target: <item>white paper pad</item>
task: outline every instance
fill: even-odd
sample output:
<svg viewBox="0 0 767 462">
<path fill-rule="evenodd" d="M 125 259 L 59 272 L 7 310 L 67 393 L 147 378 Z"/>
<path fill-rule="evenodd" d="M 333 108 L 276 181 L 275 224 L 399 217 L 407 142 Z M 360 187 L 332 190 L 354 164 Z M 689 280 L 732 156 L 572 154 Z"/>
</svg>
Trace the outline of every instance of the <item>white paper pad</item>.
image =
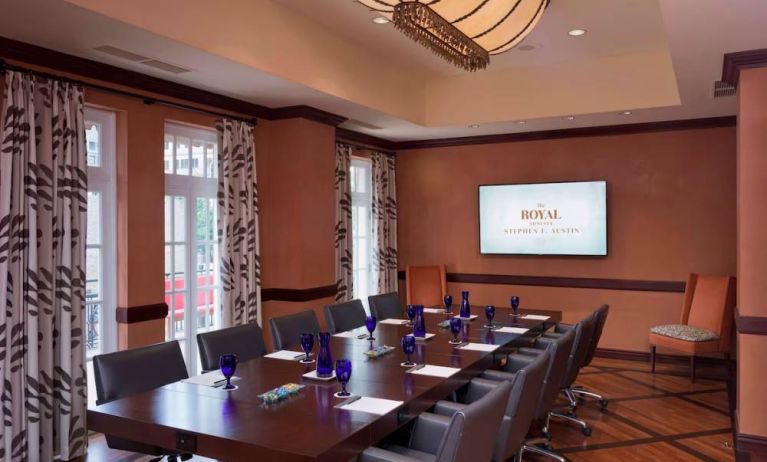
<svg viewBox="0 0 767 462">
<path fill-rule="evenodd" d="M 397 401 L 377 398 L 361 397 L 361 398 L 340 407 L 340 409 L 351 411 L 356 411 L 370 413 L 380 415 L 384 415 L 394 410 L 402 405 L 404 401 Z"/>
<path fill-rule="evenodd" d="M 226 381 L 225 377 L 223 375 L 220 371 L 213 371 L 211 372 L 181 380 L 182 382 L 191 384 L 207 386 L 214 387 L 223 385 Z M 232 377 L 231 381 L 233 382 L 240 379 L 237 377 Z"/>
<path fill-rule="evenodd" d="M 500 333 L 523 334 L 527 332 L 530 329 L 525 328 L 515 327 L 501 327 L 493 332 Z"/>
<path fill-rule="evenodd" d="M 425 337 L 416 337 L 416 341 L 424 341 L 429 340 L 435 336 L 437 334 L 431 333 L 427 333 L 426 332 Z M 406 334 L 409 336 L 413 336 L 413 334 Z"/>
<path fill-rule="evenodd" d="M 335 371 L 332 371 L 330 376 L 328 377 L 319 377 L 317 374 L 316 368 L 314 371 L 311 371 L 304 374 L 302 376 L 308 379 L 315 380 L 324 381 L 328 381 L 333 380 L 336 378 Z"/>
<path fill-rule="evenodd" d="M 436 308 L 424 308 L 424 313 L 437 314 L 444 313 L 444 309 Z"/>
<path fill-rule="evenodd" d="M 388 319 L 382 320 L 377 323 L 380 324 L 401 325 L 407 324 L 408 320 L 403 319 L 389 318 Z"/>
<path fill-rule="evenodd" d="M 501 346 L 499 345 L 486 344 L 474 343 L 468 343 L 459 349 L 468 350 L 488 352 L 492 352 Z"/>
<path fill-rule="evenodd" d="M 550 316 L 541 315 L 537 315 L 528 314 L 521 317 L 525 319 L 535 320 L 539 320 L 544 321 L 549 320 Z"/>
<path fill-rule="evenodd" d="M 459 372 L 461 369 L 448 367 L 431 365 L 426 365 L 419 369 L 413 369 L 406 371 L 412 374 L 421 375 L 440 377 L 447 378 Z"/>
<path fill-rule="evenodd" d="M 343 332 L 332 335 L 335 337 L 344 338 L 358 338 L 358 336 L 363 334 L 357 333 L 353 331 L 346 331 L 348 332 Z"/>
<path fill-rule="evenodd" d="M 461 320 L 468 321 L 476 319 L 479 316 L 475 314 L 474 315 L 470 315 L 470 317 L 466 318 L 462 317 L 458 315 L 459 316 L 454 316 L 454 318 L 460 318 Z"/>
<path fill-rule="evenodd" d="M 300 352 L 296 351 L 286 350 L 279 350 L 266 355 L 264 356 L 267 358 L 295 361 L 305 358 L 305 353 Z"/>
</svg>

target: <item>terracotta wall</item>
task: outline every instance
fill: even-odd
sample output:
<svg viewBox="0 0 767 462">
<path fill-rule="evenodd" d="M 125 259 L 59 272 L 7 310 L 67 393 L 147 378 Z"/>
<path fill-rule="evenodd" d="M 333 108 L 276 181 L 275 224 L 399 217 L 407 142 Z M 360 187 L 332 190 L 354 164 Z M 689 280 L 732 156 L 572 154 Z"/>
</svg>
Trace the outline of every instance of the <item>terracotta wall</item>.
<svg viewBox="0 0 767 462">
<path fill-rule="evenodd" d="M 408 264 L 445 263 L 449 272 L 684 281 L 689 271 L 711 274 L 736 274 L 735 156 L 735 128 L 693 130 L 412 150 L 400 153 L 397 160 L 399 269 Z M 608 257 L 586 257 L 480 256 L 478 248 L 477 184 L 514 183 L 605 179 L 608 184 Z M 472 291 L 472 303 L 508 306 L 508 296 L 518 294 L 527 307 L 563 309 L 565 321 L 576 321 L 601 303 L 610 303 L 611 313 L 600 347 L 647 351 L 647 332 L 652 325 L 678 322 L 683 294 L 626 291 L 451 283 L 448 290 L 456 296 L 462 288 Z"/>
<path fill-rule="evenodd" d="M 738 311 L 741 316 L 767 317 L 767 246 L 765 242 L 765 230 L 767 226 L 767 129 L 767 68 L 741 70 L 739 87 L 738 168 Z M 764 354 L 767 349 L 767 335 L 739 335 L 738 340 L 738 429 L 740 433 L 767 438 L 767 422 L 764 417 L 767 412 L 767 396 L 765 392 L 765 364 Z"/>
</svg>

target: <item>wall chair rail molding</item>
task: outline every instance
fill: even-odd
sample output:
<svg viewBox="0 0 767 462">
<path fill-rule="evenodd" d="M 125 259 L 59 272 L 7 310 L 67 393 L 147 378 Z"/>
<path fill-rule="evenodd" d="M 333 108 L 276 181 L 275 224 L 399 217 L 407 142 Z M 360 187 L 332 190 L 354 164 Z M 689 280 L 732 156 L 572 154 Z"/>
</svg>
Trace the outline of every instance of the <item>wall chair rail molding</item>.
<svg viewBox="0 0 767 462">
<path fill-rule="evenodd" d="M 335 297 L 337 290 L 336 284 L 302 289 L 276 288 L 265 288 L 261 290 L 261 298 L 262 302 L 271 301 L 296 302 L 306 302 L 331 297 Z"/>
<path fill-rule="evenodd" d="M 736 87 L 738 86 L 740 70 L 745 69 L 763 67 L 767 67 L 767 48 L 763 49 L 750 50 L 728 53 L 724 55 L 723 62 L 723 67 L 721 80 Z"/>
<path fill-rule="evenodd" d="M 737 311 L 735 319 L 737 331 L 739 334 L 758 335 L 767 335 L 767 317 L 759 316 L 741 316 Z"/>
<path fill-rule="evenodd" d="M 535 276 L 467 273 L 447 273 L 447 282 L 474 284 L 515 285 L 549 287 L 618 290 L 658 292 L 684 293 L 686 283 L 682 281 L 662 281 L 592 278 L 559 277 L 553 276 Z M 405 280 L 405 271 L 399 271 L 398 276 L 401 280 Z"/>
<path fill-rule="evenodd" d="M 758 456 L 762 457 L 767 456 L 767 437 L 761 436 L 751 435 L 740 433 L 736 433 L 735 438 L 735 446 L 739 455 L 738 461 L 750 461 L 765 460 L 761 458 L 757 459 L 752 456 Z"/>
<path fill-rule="evenodd" d="M 160 303 L 130 307 L 118 307 L 116 311 L 116 319 L 119 324 L 129 324 L 167 318 L 169 311 L 168 305 L 164 303 Z"/>
</svg>

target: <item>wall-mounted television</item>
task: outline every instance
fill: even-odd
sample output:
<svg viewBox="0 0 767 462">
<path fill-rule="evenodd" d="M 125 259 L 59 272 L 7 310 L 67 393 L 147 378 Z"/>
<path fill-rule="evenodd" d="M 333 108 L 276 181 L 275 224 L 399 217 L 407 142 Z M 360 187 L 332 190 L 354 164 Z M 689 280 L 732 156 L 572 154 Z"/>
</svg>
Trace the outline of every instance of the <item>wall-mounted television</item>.
<svg viewBox="0 0 767 462">
<path fill-rule="evenodd" d="M 607 210 L 606 181 L 589 181 L 585 182 L 571 182 L 493 185 L 480 185 L 478 193 L 479 199 L 479 229 L 481 254 L 607 256 Z"/>
</svg>

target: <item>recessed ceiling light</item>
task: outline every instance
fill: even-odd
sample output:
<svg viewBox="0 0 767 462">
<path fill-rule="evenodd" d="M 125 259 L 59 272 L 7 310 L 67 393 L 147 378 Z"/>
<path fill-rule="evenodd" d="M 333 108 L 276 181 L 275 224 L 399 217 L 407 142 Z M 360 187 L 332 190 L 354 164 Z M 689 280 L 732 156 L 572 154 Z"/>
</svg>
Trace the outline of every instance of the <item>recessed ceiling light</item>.
<svg viewBox="0 0 767 462">
<path fill-rule="evenodd" d="M 524 120 L 519 120 L 521 121 L 517 121 L 517 124 L 524 125 L 522 124 L 526 124 L 526 121 Z"/>
<path fill-rule="evenodd" d="M 470 124 L 472 125 L 468 125 L 468 128 L 475 129 L 480 127 L 480 125 L 478 124 Z"/>
<path fill-rule="evenodd" d="M 573 116 L 569 116 L 565 117 L 565 120 L 574 120 L 575 117 Z"/>
<path fill-rule="evenodd" d="M 378 16 L 374 18 L 373 19 L 372 21 L 377 24 L 386 24 L 390 22 L 389 19 L 383 16 Z"/>
<path fill-rule="evenodd" d="M 620 115 L 630 115 L 633 113 L 630 111 L 624 111 L 620 113 L 618 114 Z"/>
<path fill-rule="evenodd" d="M 574 29 L 572 30 L 571 30 L 567 33 L 571 36 L 581 36 L 585 35 L 587 31 L 584 29 Z"/>
</svg>

